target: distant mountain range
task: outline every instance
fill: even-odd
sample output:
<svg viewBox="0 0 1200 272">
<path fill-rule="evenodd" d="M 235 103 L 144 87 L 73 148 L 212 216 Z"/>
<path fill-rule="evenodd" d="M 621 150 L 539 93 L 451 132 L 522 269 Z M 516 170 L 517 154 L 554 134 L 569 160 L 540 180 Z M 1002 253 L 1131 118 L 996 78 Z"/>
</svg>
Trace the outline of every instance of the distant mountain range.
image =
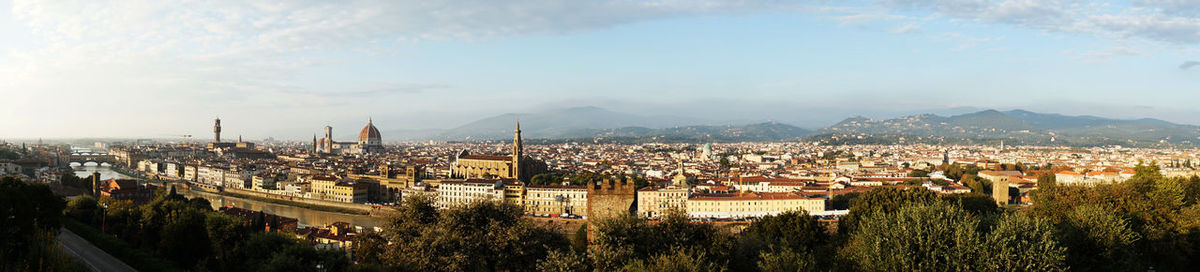
<svg viewBox="0 0 1200 272">
<path fill-rule="evenodd" d="M 1038 113 L 1022 110 L 1001 111 L 985 110 L 978 112 L 947 117 L 935 115 L 916 115 L 884 120 L 872 120 L 860 117 L 849 118 L 829 127 L 820 130 L 809 136 L 809 140 L 831 143 L 905 143 L 988 144 L 996 144 L 1002 141 L 1011 144 L 1060 145 L 1077 146 L 1122 145 L 1129 146 L 1159 146 L 1173 144 L 1193 145 L 1200 142 L 1200 126 L 1176 124 L 1156 119 L 1141 119 L 1131 120 L 1113 119 L 1091 116 L 1072 116 Z"/>
<path fill-rule="evenodd" d="M 504 114 L 475 121 L 440 133 L 437 137 L 445 139 L 510 139 L 516 122 L 521 121 L 524 137 L 536 138 L 590 137 L 588 133 L 600 130 L 630 127 L 661 128 L 684 125 L 692 125 L 705 124 L 707 120 L 673 116 L 646 116 L 612 111 L 596 107 L 576 107 L 533 114 Z"/>
<path fill-rule="evenodd" d="M 385 131 L 384 136 L 391 140 L 510 140 L 515 123 L 520 120 L 524 138 L 556 140 L 568 139 L 585 140 L 605 139 L 626 142 L 709 142 L 810 140 L 834 144 L 872 143 L 881 144 L 907 143 L 980 144 L 997 144 L 1001 141 L 1011 144 L 1090 146 L 1104 145 L 1157 146 L 1172 144 L 1192 145 L 1200 142 L 1200 127 L 1173 123 L 1156 119 L 1123 120 L 1089 116 L 1072 116 L 1038 113 L 1022 110 L 999 111 L 987 110 L 958 115 L 944 116 L 929 114 L 913 115 L 883 120 L 874 120 L 859 116 L 851 117 L 835 124 L 815 131 L 783 123 L 766 121 L 718 121 L 687 117 L 658 115 L 652 116 L 616 112 L 596 107 L 577 107 L 530 114 L 505 114 L 482 119 L 455 128 L 444 130 L 401 130 Z"/>
</svg>

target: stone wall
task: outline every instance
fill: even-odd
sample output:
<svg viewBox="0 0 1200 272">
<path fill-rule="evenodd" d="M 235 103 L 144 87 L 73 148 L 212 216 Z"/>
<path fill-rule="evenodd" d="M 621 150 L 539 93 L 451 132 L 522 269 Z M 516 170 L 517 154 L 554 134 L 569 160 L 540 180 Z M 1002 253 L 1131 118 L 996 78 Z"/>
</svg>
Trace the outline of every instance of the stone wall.
<svg viewBox="0 0 1200 272">
<path fill-rule="evenodd" d="M 636 198 L 635 186 L 632 181 L 624 182 L 623 181 L 605 180 L 588 186 L 588 217 L 589 221 L 594 222 L 608 218 L 623 215 L 632 214 L 635 210 L 634 206 Z M 595 224 L 588 224 L 589 228 L 588 236 L 589 240 L 594 240 L 594 232 Z"/>
</svg>

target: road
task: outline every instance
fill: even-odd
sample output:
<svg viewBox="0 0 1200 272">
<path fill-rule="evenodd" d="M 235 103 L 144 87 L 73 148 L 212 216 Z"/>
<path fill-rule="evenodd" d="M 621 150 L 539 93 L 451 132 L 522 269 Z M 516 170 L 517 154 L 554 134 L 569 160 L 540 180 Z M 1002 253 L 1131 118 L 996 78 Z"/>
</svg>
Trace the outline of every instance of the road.
<svg viewBox="0 0 1200 272">
<path fill-rule="evenodd" d="M 137 270 L 133 268 L 95 246 L 83 238 L 65 228 L 61 228 L 58 237 L 59 245 L 63 248 L 65 252 L 71 255 L 94 271 L 102 271 L 106 272 L 115 271 L 131 271 L 136 272 Z"/>
</svg>

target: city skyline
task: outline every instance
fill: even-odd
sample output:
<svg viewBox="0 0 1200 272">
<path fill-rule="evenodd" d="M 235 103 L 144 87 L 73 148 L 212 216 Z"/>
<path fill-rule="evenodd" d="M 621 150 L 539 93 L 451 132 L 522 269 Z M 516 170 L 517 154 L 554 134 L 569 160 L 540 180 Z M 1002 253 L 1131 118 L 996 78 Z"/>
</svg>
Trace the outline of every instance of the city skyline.
<svg viewBox="0 0 1200 272">
<path fill-rule="evenodd" d="M 8 41 L 0 45 L 0 93 L 5 99 L 2 138 L 64 138 L 85 136 L 128 137 L 151 135 L 202 134 L 201 124 L 217 117 L 238 121 L 236 132 L 251 138 L 303 138 L 327 125 L 356 129 L 372 115 L 384 129 L 446 129 L 502 113 L 526 113 L 581 106 L 597 106 L 620 112 L 689 115 L 712 120 L 777 120 L 811 128 L 820 127 L 785 115 L 813 116 L 815 124 L 831 124 L 854 114 L 886 119 L 908 114 L 953 112 L 957 109 L 1012 109 L 1129 119 L 1146 117 L 1200 125 L 1200 114 L 1187 103 L 1200 98 L 1193 90 L 1200 76 L 1195 65 L 1200 28 L 1196 5 L 1167 1 L 1098 2 L 1008 1 L 754 2 L 674 2 L 586 2 L 551 5 L 521 1 L 499 2 L 303 4 L 130 2 L 107 4 L 78 2 L 0 1 L 0 37 Z"/>
</svg>

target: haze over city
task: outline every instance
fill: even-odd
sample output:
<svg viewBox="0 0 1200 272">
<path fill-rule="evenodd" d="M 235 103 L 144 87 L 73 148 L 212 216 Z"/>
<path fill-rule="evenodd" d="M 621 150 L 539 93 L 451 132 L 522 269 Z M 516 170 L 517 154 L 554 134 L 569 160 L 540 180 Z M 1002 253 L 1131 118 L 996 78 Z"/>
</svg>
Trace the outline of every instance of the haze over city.
<svg viewBox="0 0 1200 272">
<path fill-rule="evenodd" d="M 623 113 L 695 117 L 716 124 L 776 121 L 816 130 L 856 114 L 881 119 L 924 113 L 948 115 L 991 109 L 1098 116 L 1123 119 L 1156 118 L 1183 124 L 1200 124 L 1193 101 L 1200 101 L 1199 84 L 1200 5 L 1186 1 L 835 1 L 453 1 L 260 2 L 256 1 L 4 1 L 0 15 L 0 122 L 0 138 L 149 137 L 205 133 L 202 125 L 220 116 L 235 133 L 251 138 L 306 139 L 325 125 L 354 129 L 371 117 L 384 130 L 454 128 L 473 121 L 506 113 L 536 113 L 591 105 Z"/>
</svg>

